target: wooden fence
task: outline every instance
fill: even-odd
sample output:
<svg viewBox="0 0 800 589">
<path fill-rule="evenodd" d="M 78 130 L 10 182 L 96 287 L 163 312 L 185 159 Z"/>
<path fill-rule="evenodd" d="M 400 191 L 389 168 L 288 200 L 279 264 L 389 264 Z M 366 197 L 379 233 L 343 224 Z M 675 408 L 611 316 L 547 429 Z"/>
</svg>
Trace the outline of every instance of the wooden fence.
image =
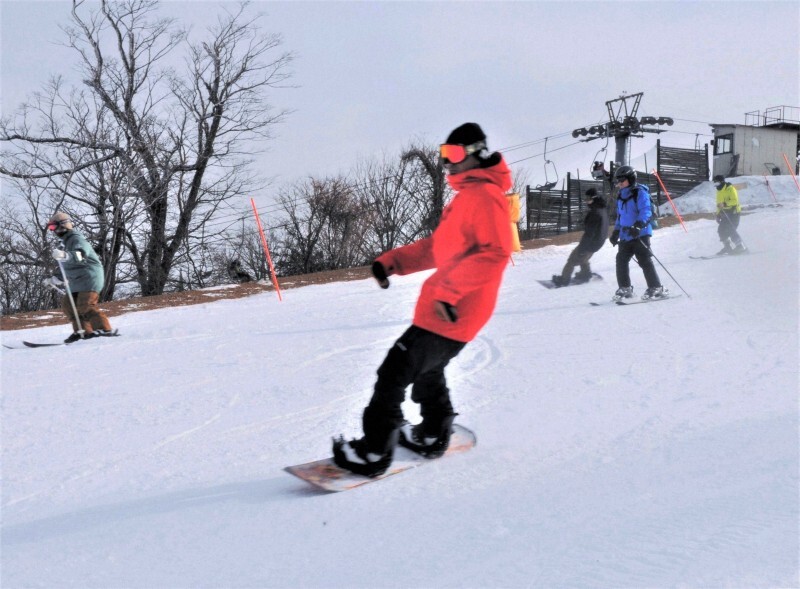
<svg viewBox="0 0 800 589">
<path fill-rule="evenodd" d="M 521 231 L 521 239 L 540 238 L 583 229 L 583 219 L 585 212 L 585 192 L 590 188 L 595 188 L 599 194 L 604 195 L 609 205 L 610 218 L 614 219 L 616 212 L 614 201 L 616 194 L 610 182 L 602 180 L 574 178 L 569 173 L 559 187 L 546 188 L 526 186 L 526 225 Z M 659 175 L 673 200 L 685 194 L 702 182 L 709 179 L 708 146 L 698 150 L 662 147 L 658 140 L 656 167 Z M 655 176 L 648 171 L 637 171 L 638 183 L 648 187 L 659 216 L 661 208 L 668 200 Z"/>
</svg>

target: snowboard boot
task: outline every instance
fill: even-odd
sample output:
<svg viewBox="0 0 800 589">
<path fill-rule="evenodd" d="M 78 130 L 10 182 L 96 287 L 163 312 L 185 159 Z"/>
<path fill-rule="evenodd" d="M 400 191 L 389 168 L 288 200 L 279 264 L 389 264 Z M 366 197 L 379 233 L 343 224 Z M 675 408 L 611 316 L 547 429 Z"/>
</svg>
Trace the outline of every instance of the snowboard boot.
<svg viewBox="0 0 800 589">
<path fill-rule="evenodd" d="M 747 252 L 747 248 L 745 247 L 743 243 L 740 242 L 740 243 L 736 245 L 732 252 L 734 254 L 742 254 Z"/>
<path fill-rule="evenodd" d="M 364 438 L 347 442 L 341 436 L 333 441 L 333 459 L 336 465 L 353 473 L 372 478 L 384 474 L 392 462 L 392 452 L 381 454 L 370 452 Z"/>
<path fill-rule="evenodd" d="M 619 287 L 612 298 L 612 300 L 617 301 L 624 299 L 633 298 L 633 289 L 632 285 L 627 287 Z"/>
<path fill-rule="evenodd" d="M 424 422 L 414 425 L 406 421 L 400 428 L 399 444 L 404 447 L 429 459 L 438 458 L 444 454 L 449 446 L 450 437 L 452 433 L 452 427 L 456 414 L 452 414 L 444 418 L 439 426 L 431 430 L 427 429 Z"/>
<path fill-rule="evenodd" d="M 552 279 L 553 284 L 557 287 L 561 287 L 569 285 L 570 281 L 570 279 L 569 278 L 565 279 L 560 275 L 554 275 L 553 274 Z"/>
<path fill-rule="evenodd" d="M 574 275 L 573 280 L 576 284 L 579 284 L 587 282 L 592 279 L 592 272 L 585 272 L 580 271 Z"/>
<path fill-rule="evenodd" d="M 659 298 L 663 298 L 668 297 L 669 291 L 662 286 L 658 286 L 656 287 L 651 287 L 647 289 L 641 298 L 643 300 L 647 300 Z"/>
</svg>

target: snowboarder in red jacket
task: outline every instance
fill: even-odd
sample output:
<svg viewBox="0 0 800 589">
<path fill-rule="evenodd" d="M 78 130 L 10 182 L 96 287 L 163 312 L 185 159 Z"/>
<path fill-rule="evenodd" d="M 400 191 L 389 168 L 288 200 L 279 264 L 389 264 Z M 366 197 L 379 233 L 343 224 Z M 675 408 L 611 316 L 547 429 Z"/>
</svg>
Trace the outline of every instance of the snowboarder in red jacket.
<svg viewBox="0 0 800 589">
<path fill-rule="evenodd" d="M 340 467 L 371 477 L 384 473 L 391 463 L 395 447 L 398 443 L 429 458 L 439 457 L 447 450 L 455 416 L 444 374 L 445 366 L 474 338 L 490 318 L 494 310 L 502 277 L 512 252 L 512 240 L 505 194 L 512 185 L 510 171 L 499 152 L 489 153 L 485 134 L 476 123 L 467 123 L 455 129 L 440 147 L 440 153 L 449 183 L 456 194 L 442 212 L 440 223 L 430 237 L 384 253 L 374 261 L 371 271 L 382 288 L 389 288 L 389 275 L 404 275 L 431 269 L 436 270 L 423 284 L 417 303 L 412 326 L 396 341 L 379 368 L 373 395 L 363 414 L 363 438 L 347 442 L 341 437 L 333 441 L 334 460 Z M 401 407 L 408 385 L 412 386 L 411 399 L 420 405 L 421 423 L 413 425 L 404 420 Z"/>
</svg>

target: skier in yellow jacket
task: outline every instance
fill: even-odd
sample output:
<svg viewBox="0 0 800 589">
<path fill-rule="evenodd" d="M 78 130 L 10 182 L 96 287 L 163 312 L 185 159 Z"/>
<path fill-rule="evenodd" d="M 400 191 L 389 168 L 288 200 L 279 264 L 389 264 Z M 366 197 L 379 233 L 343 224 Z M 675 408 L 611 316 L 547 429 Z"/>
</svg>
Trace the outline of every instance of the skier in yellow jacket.
<svg viewBox="0 0 800 589">
<path fill-rule="evenodd" d="M 717 190 L 716 197 L 716 203 L 717 207 L 716 218 L 718 224 L 718 234 L 723 247 L 716 255 L 723 255 L 746 252 L 746 249 L 737 231 L 740 219 L 741 208 L 736 188 L 725 180 L 724 176 L 716 175 L 713 179 Z"/>
</svg>

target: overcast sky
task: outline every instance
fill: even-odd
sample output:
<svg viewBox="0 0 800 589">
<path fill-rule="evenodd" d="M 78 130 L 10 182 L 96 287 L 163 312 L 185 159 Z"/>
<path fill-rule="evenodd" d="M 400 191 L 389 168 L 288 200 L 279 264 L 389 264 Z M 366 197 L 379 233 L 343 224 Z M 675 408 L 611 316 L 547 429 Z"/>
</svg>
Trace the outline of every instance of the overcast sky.
<svg viewBox="0 0 800 589">
<path fill-rule="evenodd" d="M 259 161 L 263 173 L 276 179 L 258 198 L 267 201 L 278 187 L 308 175 L 323 176 L 347 171 L 362 158 L 397 153 L 415 137 L 439 144 L 453 128 L 466 121 L 478 122 L 487 134 L 492 150 L 530 144 L 505 153 L 513 169 L 527 168 L 532 186 L 546 181 L 542 139 L 548 137 L 548 181 L 579 170 L 584 176 L 605 140 L 580 143 L 567 134 L 574 129 L 607 121 L 606 101 L 627 93 L 644 92 L 639 115 L 672 116 L 677 122 L 659 137 L 665 145 L 684 147 L 710 140 L 709 123 L 745 123 L 745 113 L 779 105 L 800 106 L 800 3 L 796 0 L 781 2 L 331 2 L 253 2 L 251 10 L 264 13 L 263 28 L 283 35 L 285 49 L 295 53 L 293 88 L 272 92 L 271 100 L 276 106 L 295 109 Z M 75 55 L 55 42 L 64 38 L 57 25 L 68 22 L 71 2 L 18 1 L 0 0 L 3 115 L 8 115 L 53 73 L 74 74 Z M 170 2 L 163 2 L 163 13 L 192 23 L 197 34 L 217 16 L 221 2 Z M 655 134 L 634 141 L 631 152 L 634 157 L 647 151 L 655 141 Z M 613 141 L 598 159 L 613 160 Z"/>
</svg>

